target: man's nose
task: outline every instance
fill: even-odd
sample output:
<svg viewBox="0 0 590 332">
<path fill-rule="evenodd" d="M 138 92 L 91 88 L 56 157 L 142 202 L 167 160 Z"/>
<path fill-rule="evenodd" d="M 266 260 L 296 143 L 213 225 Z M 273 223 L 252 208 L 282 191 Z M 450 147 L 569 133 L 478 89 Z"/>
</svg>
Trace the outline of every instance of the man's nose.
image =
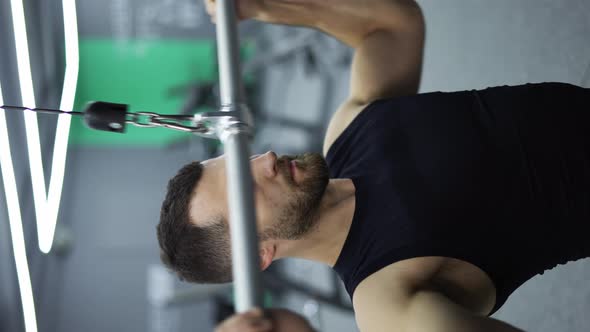
<svg viewBox="0 0 590 332">
<path fill-rule="evenodd" d="M 254 155 L 250 158 L 252 170 L 254 174 L 261 172 L 266 177 L 270 178 L 276 176 L 276 169 L 275 164 L 276 166 L 277 155 L 272 151 L 268 151 L 267 153 Z"/>
</svg>

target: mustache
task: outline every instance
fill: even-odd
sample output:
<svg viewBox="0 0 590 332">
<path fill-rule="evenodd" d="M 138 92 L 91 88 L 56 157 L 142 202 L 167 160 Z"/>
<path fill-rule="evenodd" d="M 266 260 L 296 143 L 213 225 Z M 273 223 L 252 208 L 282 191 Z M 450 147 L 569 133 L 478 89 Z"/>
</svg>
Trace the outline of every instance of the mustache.
<svg viewBox="0 0 590 332">
<path fill-rule="evenodd" d="M 289 163 L 294 160 L 297 162 L 298 167 L 305 167 L 306 165 L 318 163 L 325 163 L 325 159 L 322 155 L 315 153 L 301 153 L 303 154 L 291 155 L 285 155 L 281 156 L 276 160 L 279 162 L 285 163 L 285 162 Z"/>
</svg>

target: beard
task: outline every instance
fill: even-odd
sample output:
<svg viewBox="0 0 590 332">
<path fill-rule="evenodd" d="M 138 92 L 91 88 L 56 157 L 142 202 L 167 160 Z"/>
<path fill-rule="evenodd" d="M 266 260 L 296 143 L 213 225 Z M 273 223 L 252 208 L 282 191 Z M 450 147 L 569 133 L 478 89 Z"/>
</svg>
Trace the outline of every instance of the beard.
<svg viewBox="0 0 590 332">
<path fill-rule="evenodd" d="M 262 241 L 269 239 L 298 240 L 311 231 L 317 223 L 320 204 L 330 179 L 328 166 L 323 156 L 316 153 L 305 153 L 305 154 L 293 156 L 283 156 L 278 159 L 279 170 L 289 182 L 290 186 L 293 190 L 287 194 L 289 196 L 288 203 L 282 207 L 278 217 L 273 225 L 263 230 L 259 236 Z M 303 180 L 297 183 L 291 178 L 289 167 L 289 162 L 295 159 L 298 169 L 303 176 Z"/>
</svg>

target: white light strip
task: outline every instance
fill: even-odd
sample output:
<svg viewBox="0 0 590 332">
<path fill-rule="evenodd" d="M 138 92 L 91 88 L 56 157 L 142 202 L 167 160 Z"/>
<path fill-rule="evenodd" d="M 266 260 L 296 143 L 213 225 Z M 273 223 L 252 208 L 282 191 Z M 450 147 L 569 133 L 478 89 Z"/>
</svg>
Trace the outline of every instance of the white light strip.
<svg viewBox="0 0 590 332">
<path fill-rule="evenodd" d="M 46 190 L 41 151 L 37 115 L 31 112 L 25 112 L 25 124 L 31 177 L 39 243 L 39 247 L 42 252 L 48 253 L 51 249 L 53 242 L 61 198 L 71 120 L 70 116 L 60 116 L 57 125 L 49 187 L 49 192 Z M 66 58 L 66 71 L 60 109 L 71 110 L 74 102 L 78 75 L 79 63 L 77 18 L 75 0 L 63 0 L 64 27 Z M 11 0 L 18 64 L 18 69 L 23 105 L 32 108 L 36 107 L 30 65 L 30 60 L 26 32 L 26 26 L 22 0 Z"/>
<path fill-rule="evenodd" d="M 23 312 L 26 332 L 37 332 L 37 325 L 34 301 L 26 252 L 22 220 L 17 188 L 11 154 L 6 119 L 4 110 L 0 110 L 0 165 L 6 200 L 6 207 L 8 212 L 11 238 L 12 245 Z M 3 105 L 2 87 L 0 83 L 0 105 Z"/>
<path fill-rule="evenodd" d="M 46 196 L 45 180 L 43 170 L 37 117 L 36 113 L 26 111 L 24 115 L 30 169 L 38 233 L 40 239 L 41 222 L 45 216 Z M 34 89 L 32 78 L 24 12 L 22 0 L 11 0 L 11 5 L 17 60 L 18 71 L 22 101 L 23 105 L 30 108 L 36 108 Z"/>
<path fill-rule="evenodd" d="M 44 228 L 39 233 L 39 247 L 42 252 L 47 253 L 51 250 L 53 242 L 62 193 L 68 146 L 69 135 L 71 120 L 71 115 L 59 115 L 54 145 L 54 149 L 52 157 L 53 161 L 51 172 L 49 188 L 46 205 L 46 222 L 42 223 L 44 226 L 40 227 L 41 223 L 38 223 L 38 228 Z M 62 94 L 60 109 L 65 110 L 72 110 L 74 105 L 79 69 L 79 53 L 77 13 L 75 0 L 62 0 L 64 24 L 64 30 L 66 57 L 66 69 Z"/>
</svg>

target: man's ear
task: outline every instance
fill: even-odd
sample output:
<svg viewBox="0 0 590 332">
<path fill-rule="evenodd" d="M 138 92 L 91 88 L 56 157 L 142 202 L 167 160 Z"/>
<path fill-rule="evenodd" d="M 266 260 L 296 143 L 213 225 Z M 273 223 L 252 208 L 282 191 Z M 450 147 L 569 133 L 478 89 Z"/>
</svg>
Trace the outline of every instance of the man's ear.
<svg viewBox="0 0 590 332">
<path fill-rule="evenodd" d="M 275 254 L 275 249 L 274 245 L 266 244 L 268 245 L 262 245 L 260 249 L 260 258 L 261 270 L 266 270 L 271 264 L 274 258 Z"/>
</svg>

